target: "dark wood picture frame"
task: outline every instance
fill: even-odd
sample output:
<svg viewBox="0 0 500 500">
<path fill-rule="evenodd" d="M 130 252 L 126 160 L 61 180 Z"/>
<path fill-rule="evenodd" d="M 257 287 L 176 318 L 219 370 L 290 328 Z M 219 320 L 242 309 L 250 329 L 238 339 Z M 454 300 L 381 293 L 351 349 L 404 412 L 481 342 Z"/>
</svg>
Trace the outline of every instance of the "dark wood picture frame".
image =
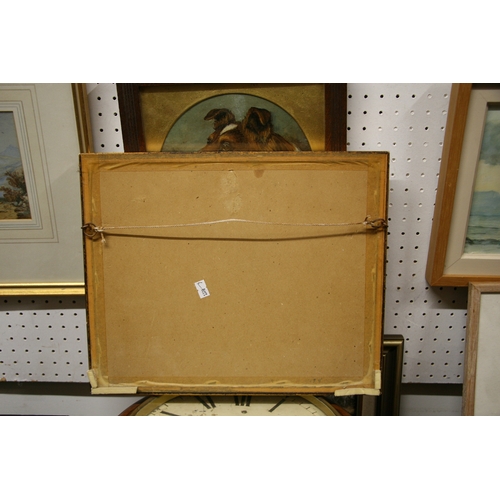
<svg viewBox="0 0 500 500">
<path fill-rule="evenodd" d="M 163 85 L 159 83 L 117 83 L 117 89 L 122 126 L 123 142 L 125 152 L 147 152 L 142 119 L 140 93 L 142 89 Z M 347 83 L 328 83 L 324 84 L 325 92 L 325 151 L 346 151 L 347 135 Z"/>
<path fill-rule="evenodd" d="M 381 395 L 377 397 L 376 408 L 376 415 L 381 416 L 399 416 L 402 378 L 403 357 L 404 349 L 404 337 L 401 335 L 385 335 L 383 339 L 382 360 L 382 384 Z"/>
</svg>

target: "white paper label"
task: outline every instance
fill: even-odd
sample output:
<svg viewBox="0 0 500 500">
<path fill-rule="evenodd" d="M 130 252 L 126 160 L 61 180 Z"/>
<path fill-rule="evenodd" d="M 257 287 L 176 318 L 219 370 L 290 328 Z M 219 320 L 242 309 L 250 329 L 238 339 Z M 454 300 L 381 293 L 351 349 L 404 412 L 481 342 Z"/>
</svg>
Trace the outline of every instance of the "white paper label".
<svg viewBox="0 0 500 500">
<path fill-rule="evenodd" d="M 210 294 L 204 280 L 200 280 L 202 281 L 195 282 L 195 286 L 198 292 L 200 298 L 204 298 L 209 296 Z"/>
</svg>

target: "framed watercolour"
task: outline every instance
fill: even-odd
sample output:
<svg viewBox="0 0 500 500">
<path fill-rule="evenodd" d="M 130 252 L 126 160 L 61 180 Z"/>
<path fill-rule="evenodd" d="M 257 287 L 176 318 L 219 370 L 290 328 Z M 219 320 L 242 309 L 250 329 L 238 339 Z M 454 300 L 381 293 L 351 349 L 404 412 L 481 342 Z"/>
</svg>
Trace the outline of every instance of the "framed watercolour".
<svg viewBox="0 0 500 500">
<path fill-rule="evenodd" d="M 90 152 L 91 144 L 87 125 L 85 91 L 81 85 L 61 84 L 0 84 L 0 253 L 2 264 L 0 275 L 0 294 L 18 295 L 33 294 L 77 294 L 84 293 L 83 257 L 81 231 L 81 202 L 78 159 L 80 152 Z"/>
<path fill-rule="evenodd" d="M 346 151 L 347 84 L 117 84 L 125 152 L 153 151 L 177 152 L 262 150 L 271 151 L 285 150 Z M 270 136 L 280 138 L 279 144 L 269 140 Z"/>
<path fill-rule="evenodd" d="M 489 283 L 469 283 L 469 290 L 466 346 L 464 376 L 462 414 L 466 416 L 477 415 L 500 415 L 500 393 L 498 389 L 500 382 L 500 374 L 498 370 L 498 359 L 500 355 L 500 339 L 498 328 L 500 324 L 500 281 Z"/>
<path fill-rule="evenodd" d="M 426 278 L 431 285 L 442 286 L 467 286 L 471 281 L 488 282 L 500 279 L 500 84 L 454 84 L 451 91 L 449 108 L 429 251 Z"/>
<path fill-rule="evenodd" d="M 134 153 L 81 155 L 82 170 L 90 350 L 90 379 L 94 393 L 140 392 L 151 393 L 327 393 L 342 396 L 361 394 L 378 395 L 381 387 L 381 361 L 388 153 L 284 152 L 250 153 Z"/>
</svg>

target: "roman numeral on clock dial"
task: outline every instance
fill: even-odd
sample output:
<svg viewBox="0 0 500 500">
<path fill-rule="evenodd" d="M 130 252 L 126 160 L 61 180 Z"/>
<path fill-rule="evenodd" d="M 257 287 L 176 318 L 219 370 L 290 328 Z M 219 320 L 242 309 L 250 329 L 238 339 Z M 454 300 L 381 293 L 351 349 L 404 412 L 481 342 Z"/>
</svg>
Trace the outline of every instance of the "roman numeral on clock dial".
<svg viewBox="0 0 500 500">
<path fill-rule="evenodd" d="M 251 402 L 251 396 L 234 396 L 235 405 L 238 406 L 250 406 Z"/>
<path fill-rule="evenodd" d="M 202 397 L 201 396 L 197 396 L 196 398 L 204 407 L 208 409 L 212 409 L 216 407 L 215 403 L 214 402 L 210 396 L 206 396 Z"/>
</svg>

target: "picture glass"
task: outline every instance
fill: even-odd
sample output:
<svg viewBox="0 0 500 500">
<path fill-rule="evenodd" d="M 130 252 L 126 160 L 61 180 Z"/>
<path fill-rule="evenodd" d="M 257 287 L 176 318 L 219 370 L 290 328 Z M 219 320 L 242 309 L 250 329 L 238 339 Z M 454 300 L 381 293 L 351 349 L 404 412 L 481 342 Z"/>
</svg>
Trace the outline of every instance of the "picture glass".
<svg viewBox="0 0 500 500">
<path fill-rule="evenodd" d="M 141 86 L 137 95 L 142 131 L 137 133 L 144 138 L 144 150 L 151 152 L 177 152 L 188 153 L 197 152 L 206 147 L 209 141 L 215 146 L 220 135 L 224 135 L 224 147 L 230 147 L 222 151 L 272 151 L 279 150 L 290 151 L 301 150 L 324 151 L 327 147 L 327 111 L 330 101 L 326 102 L 326 84 L 154 84 Z M 236 149 L 234 138 L 239 135 L 244 137 Z M 125 121 L 125 128 L 134 129 L 129 122 Z M 132 135 L 136 134 L 136 130 L 129 130 Z M 345 117 L 338 118 L 342 123 Z M 277 143 L 281 144 L 280 148 L 275 147 Z"/>
<path fill-rule="evenodd" d="M 465 253 L 494 254 L 500 253 L 500 106 L 496 105 L 495 107 L 490 107 L 487 112 L 483 138 L 476 177 L 465 246 Z"/>
<path fill-rule="evenodd" d="M 8 220 L 31 219 L 31 212 L 23 166 L 13 112 L 9 111 L 2 111 L 0 114 L 0 220 L 6 221 Z"/>
<path fill-rule="evenodd" d="M 243 93 L 231 93 L 208 98 L 194 105 L 178 118 L 168 133 L 161 150 L 169 152 L 228 151 L 310 151 L 311 147 L 303 131 L 294 118 L 282 108 L 266 99 Z"/>
</svg>

